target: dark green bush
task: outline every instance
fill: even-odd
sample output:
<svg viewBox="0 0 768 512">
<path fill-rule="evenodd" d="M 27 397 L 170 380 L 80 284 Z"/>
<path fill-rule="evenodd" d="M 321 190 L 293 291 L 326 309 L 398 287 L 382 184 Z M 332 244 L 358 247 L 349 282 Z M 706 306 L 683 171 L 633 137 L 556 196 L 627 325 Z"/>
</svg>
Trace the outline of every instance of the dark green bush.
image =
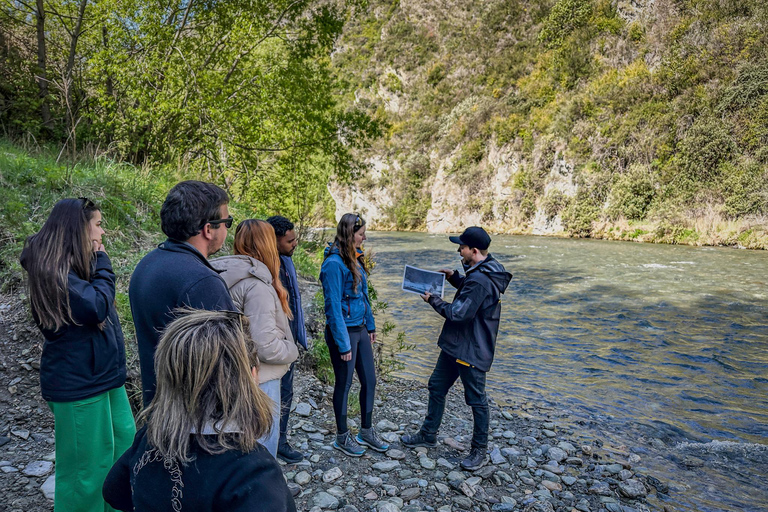
<svg viewBox="0 0 768 512">
<path fill-rule="evenodd" d="M 768 167 L 753 163 L 743 165 L 729 164 L 724 171 L 723 189 L 725 193 L 724 213 L 730 217 L 738 217 L 751 214 L 768 213 Z"/>
<path fill-rule="evenodd" d="M 597 220 L 600 210 L 599 206 L 595 203 L 594 199 L 587 194 L 579 193 L 576 197 L 564 210 L 562 214 L 562 219 L 563 225 L 570 235 L 585 238 L 591 236 L 593 222 Z"/>
<path fill-rule="evenodd" d="M 647 169 L 636 165 L 626 173 L 619 176 L 612 187 L 609 197 L 609 206 L 606 212 L 611 218 L 615 219 L 621 216 L 631 220 L 639 220 L 644 218 L 656 192 L 653 178 Z"/>
</svg>

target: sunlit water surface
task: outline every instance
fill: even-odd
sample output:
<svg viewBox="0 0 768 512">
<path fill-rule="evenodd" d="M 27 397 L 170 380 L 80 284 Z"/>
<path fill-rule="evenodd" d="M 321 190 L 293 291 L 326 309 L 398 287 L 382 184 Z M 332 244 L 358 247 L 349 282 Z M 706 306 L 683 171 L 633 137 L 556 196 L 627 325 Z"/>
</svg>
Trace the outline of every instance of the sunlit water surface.
<svg viewBox="0 0 768 512">
<path fill-rule="evenodd" d="M 487 381 L 492 396 L 500 403 L 533 401 L 566 413 L 583 427 L 582 436 L 597 436 L 609 443 L 628 446 L 643 458 L 635 469 L 667 481 L 673 490 L 662 503 L 652 498 L 651 505 L 689 511 L 768 510 L 768 299 L 768 253 L 720 248 L 705 248 L 521 236 L 494 236 L 491 251 L 514 276 L 504 298 L 495 361 Z M 400 291 L 404 264 L 431 269 L 460 267 L 456 247 L 441 234 L 369 232 L 367 247 L 374 252 L 377 264 L 372 278 L 381 299 L 390 303 L 385 317 L 394 321 L 417 348 L 397 355 L 406 366 L 399 375 L 426 381 L 438 354 L 436 342 L 443 320 L 416 295 Z M 451 300 L 454 289 L 447 284 L 446 300 Z M 690 465 L 691 458 L 705 461 L 703 466 Z"/>
</svg>

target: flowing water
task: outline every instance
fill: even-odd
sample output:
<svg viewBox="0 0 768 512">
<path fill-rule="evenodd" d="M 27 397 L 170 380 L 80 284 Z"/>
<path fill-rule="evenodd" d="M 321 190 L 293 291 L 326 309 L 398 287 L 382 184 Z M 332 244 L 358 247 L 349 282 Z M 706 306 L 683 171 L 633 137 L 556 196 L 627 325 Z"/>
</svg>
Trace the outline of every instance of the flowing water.
<svg viewBox="0 0 768 512">
<path fill-rule="evenodd" d="M 672 492 L 661 502 L 650 500 L 653 506 L 687 511 L 768 510 L 768 278 L 768 253 L 720 248 L 706 248 L 522 236 L 494 236 L 491 251 L 514 276 L 504 298 L 494 366 L 488 376 L 488 389 L 497 402 L 538 402 L 568 415 L 584 437 L 592 435 L 615 445 L 624 444 L 642 457 L 636 468 L 669 483 Z M 400 290 L 404 264 L 430 269 L 460 268 L 456 247 L 443 235 L 372 232 L 367 243 L 377 262 L 372 278 L 381 299 L 390 304 L 384 316 L 394 321 L 416 348 L 397 355 L 406 366 L 399 375 L 426 381 L 438 354 L 436 342 L 443 321 L 420 297 Z M 450 301 L 455 290 L 446 283 L 446 300 Z"/>
</svg>

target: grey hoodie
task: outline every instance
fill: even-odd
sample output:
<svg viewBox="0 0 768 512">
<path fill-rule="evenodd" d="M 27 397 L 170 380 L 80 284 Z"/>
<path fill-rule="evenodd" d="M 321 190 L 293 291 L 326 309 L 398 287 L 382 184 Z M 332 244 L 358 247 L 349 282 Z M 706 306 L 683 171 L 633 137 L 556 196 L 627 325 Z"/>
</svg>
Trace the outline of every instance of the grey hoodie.
<svg viewBox="0 0 768 512">
<path fill-rule="evenodd" d="M 293 339 L 288 319 L 282 308 L 279 298 L 272 284 L 273 280 L 270 272 L 265 264 L 251 257 L 242 255 L 233 255 L 210 260 L 211 265 L 218 270 L 224 271 L 220 275 L 226 283 L 235 304 L 250 320 L 250 332 L 261 363 L 258 382 L 262 383 L 281 378 L 288 370 L 290 366 L 298 357 L 298 349 Z"/>
</svg>

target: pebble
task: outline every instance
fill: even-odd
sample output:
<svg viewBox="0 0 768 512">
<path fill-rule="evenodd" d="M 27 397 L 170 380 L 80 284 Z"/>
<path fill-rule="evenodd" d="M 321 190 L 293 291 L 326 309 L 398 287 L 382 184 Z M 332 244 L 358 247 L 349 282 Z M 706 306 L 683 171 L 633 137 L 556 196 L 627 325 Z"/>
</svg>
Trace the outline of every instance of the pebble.
<svg viewBox="0 0 768 512">
<path fill-rule="evenodd" d="M 30 435 L 30 431 L 23 429 L 13 429 L 12 431 L 11 429 L 11 434 L 24 440 L 28 439 Z"/>
<path fill-rule="evenodd" d="M 395 460 L 391 461 L 385 461 L 377 462 L 372 465 L 372 468 L 378 471 L 387 472 L 391 471 L 396 468 L 400 467 L 400 462 Z"/>
<path fill-rule="evenodd" d="M 497 465 L 502 464 L 507 462 L 502 454 L 500 449 L 496 446 L 490 451 L 490 459 L 492 463 Z"/>
<path fill-rule="evenodd" d="M 307 403 L 301 402 L 296 405 L 295 412 L 299 416 L 306 417 L 310 416 L 312 411 L 312 407 Z"/>
<path fill-rule="evenodd" d="M 392 432 L 400 430 L 399 426 L 393 422 L 385 419 L 380 421 L 376 424 L 376 429 L 381 432 Z"/>
<path fill-rule="evenodd" d="M 302 471 L 297 474 L 296 474 L 294 478 L 294 482 L 302 486 L 307 484 L 311 481 L 312 477 L 309 473 L 305 471 Z"/>
<path fill-rule="evenodd" d="M 321 509 L 337 509 L 340 503 L 338 499 L 327 492 L 321 491 L 313 496 L 312 503 L 317 507 Z"/>
<path fill-rule="evenodd" d="M 418 497 L 421 493 L 420 488 L 416 487 L 412 487 L 404 490 L 400 493 L 400 497 L 405 501 L 410 501 Z"/>
<path fill-rule="evenodd" d="M 55 490 L 55 475 L 50 475 L 45 481 L 42 485 L 40 489 L 46 499 L 50 500 L 54 500 Z"/>
<path fill-rule="evenodd" d="M 629 479 L 619 484 L 619 492 L 626 497 L 634 499 L 646 496 L 647 492 L 646 488 L 642 482 L 636 479 Z"/>
<path fill-rule="evenodd" d="M 397 460 L 402 460 L 406 458 L 406 454 L 402 451 L 397 449 L 392 449 L 392 448 L 388 450 L 387 449 L 386 455 L 392 459 Z"/>
<path fill-rule="evenodd" d="M 419 458 L 419 462 L 422 468 L 429 470 L 434 470 L 436 466 L 436 464 L 434 460 L 426 456 L 423 456 Z"/>
<path fill-rule="evenodd" d="M 377 503 L 376 508 L 376 512 L 400 512 L 401 509 L 393 503 L 388 501 L 384 501 L 386 502 L 381 502 Z"/>
<path fill-rule="evenodd" d="M 558 463 L 566 459 L 568 455 L 566 451 L 562 449 L 557 447 L 553 447 L 548 450 L 547 455 L 550 459 Z"/>
<path fill-rule="evenodd" d="M 45 475 L 49 473 L 53 468 L 53 463 L 49 461 L 36 461 L 27 465 L 22 471 L 24 475 L 35 477 L 40 477 Z"/>
</svg>

